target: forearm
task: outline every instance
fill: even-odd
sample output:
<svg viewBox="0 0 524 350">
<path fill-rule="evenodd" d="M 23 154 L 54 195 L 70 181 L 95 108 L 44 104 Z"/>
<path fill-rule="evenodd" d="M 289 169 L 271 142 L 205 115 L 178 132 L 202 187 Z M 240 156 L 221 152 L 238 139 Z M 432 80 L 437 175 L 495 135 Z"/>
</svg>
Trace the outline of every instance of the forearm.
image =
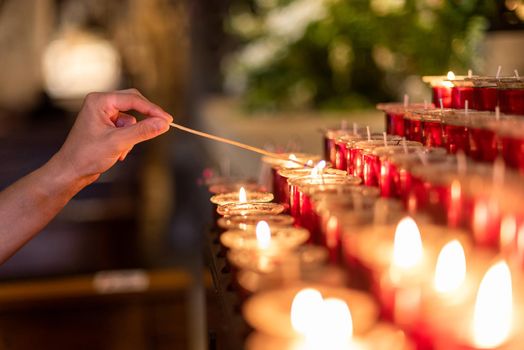
<svg viewBox="0 0 524 350">
<path fill-rule="evenodd" d="M 71 198 L 94 179 L 81 178 L 77 177 L 57 154 L 46 164 L 13 184 L 0 193 L 0 263 L 4 262 L 22 246 L 44 228 L 66 204 Z"/>
</svg>

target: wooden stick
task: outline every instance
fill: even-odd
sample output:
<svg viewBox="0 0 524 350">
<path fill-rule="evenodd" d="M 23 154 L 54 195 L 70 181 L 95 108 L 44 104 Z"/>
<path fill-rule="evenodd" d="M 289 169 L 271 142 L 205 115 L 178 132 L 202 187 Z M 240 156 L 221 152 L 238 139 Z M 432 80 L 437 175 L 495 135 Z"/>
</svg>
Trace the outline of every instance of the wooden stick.
<svg viewBox="0 0 524 350">
<path fill-rule="evenodd" d="M 228 144 L 247 150 L 273 158 L 280 159 L 293 162 L 301 165 L 305 167 L 314 167 L 310 164 L 303 163 L 297 160 L 289 158 L 284 155 L 278 153 L 270 152 L 260 148 L 241 143 L 236 141 L 199 131 L 174 123 L 170 123 L 169 125 L 174 128 L 193 134 L 220 142 Z"/>
</svg>

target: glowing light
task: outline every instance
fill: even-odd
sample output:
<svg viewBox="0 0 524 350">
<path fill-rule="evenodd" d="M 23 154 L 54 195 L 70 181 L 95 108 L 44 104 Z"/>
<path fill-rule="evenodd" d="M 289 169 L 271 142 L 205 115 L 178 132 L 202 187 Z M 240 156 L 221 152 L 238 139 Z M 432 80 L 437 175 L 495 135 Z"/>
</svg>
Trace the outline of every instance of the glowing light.
<svg viewBox="0 0 524 350">
<path fill-rule="evenodd" d="M 457 201 L 460 199 L 461 193 L 461 186 L 459 181 L 458 180 L 454 180 L 452 183 L 451 188 L 451 197 L 453 201 Z"/>
<path fill-rule="evenodd" d="M 298 166 L 298 163 L 296 162 L 298 159 L 295 154 L 290 154 L 288 158 L 289 160 L 285 162 L 284 167 L 287 168 L 293 168 Z"/>
<path fill-rule="evenodd" d="M 505 262 L 501 261 L 494 265 L 487 271 L 482 280 L 478 292 L 474 311 L 473 328 L 473 336 L 475 345 L 481 348 L 495 348 L 507 341 L 510 335 L 512 326 L 512 311 L 513 307 L 511 274 L 508 266 Z"/>
<path fill-rule="evenodd" d="M 91 91 L 107 91 L 114 90 L 118 85 L 121 75 L 121 68 L 120 57 L 114 45 L 103 38 L 90 33 L 77 31 L 70 33 L 50 43 L 45 50 L 42 60 L 42 66 L 45 88 L 49 95 L 56 98 L 82 98 Z"/>
<path fill-rule="evenodd" d="M 434 284 L 436 290 L 440 293 L 448 293 L 457 290 L 464 282 L 466 275 L 466 262 L 464 250 L 462 246 L 458 240 L 453 240 L 445 245 L 442 249 L 438 257 L 435 271 Z"/>
<path fill-rule="evenodd" d="M 293 299 L 291 307 L 291 323 L 294 330 L 301 335 L 305 336 L 314 332 L 316 327 L 318 318 L 320 317 L 323 310 L 323 299 L 321 293 L 317 290 L 310 288 L 306 288 L 298 292 Z"/>
<path fill-rule="evenodd" d="M 271 240 L 271 232 L 268 223 L 265 221 L 260 221 L 257 223 L 256 230 L 257 244 L 260 249 L 266 249 L 270 246 Z"/>
<path fill-rule="evenodd" d="M 393 259 L 392 266 L 404 269 L 408 269 L 416 267 L 417 265 L 421 263 L 423 256 L 423 248 L 420 233 L 417 225 L 411 217 L 405 217 L 398 223 L 395 234 L 393 253 Z"/>
<path fill-rule="evenodd" d="M 500 231 L 500 247 L 505 248 L 509 247 L 516 241 L 517 229 L 517 223 L 515 217 L 512 215 L 508 215 L 503 218 L 501 222 Z"/>
<path fill-rule="evenodd" d="M 453 71 L 449 71 L 447 74 L 447 79 L 450 80 L 455 80 L 456 77 Z"/>
<path fill-rule="evenodd" d="M 340 299 L 334 298 L 325 298 L 323 305 L 323 317 L 324 332 L 322 332 L 326 339 L 331 339 L 341 341 L 347 340 L 353 336 L 353 324 L 351 314 L 349 309 L 347 303 Z"/>
<path fill-rule="evenodd" d="M 247 202 L 247 198 L 246 189 L 245 191 L 244 187 L 241 187 L 239 191 L 239 202 L 241 203 L 245 203 Z"/>
</svg>

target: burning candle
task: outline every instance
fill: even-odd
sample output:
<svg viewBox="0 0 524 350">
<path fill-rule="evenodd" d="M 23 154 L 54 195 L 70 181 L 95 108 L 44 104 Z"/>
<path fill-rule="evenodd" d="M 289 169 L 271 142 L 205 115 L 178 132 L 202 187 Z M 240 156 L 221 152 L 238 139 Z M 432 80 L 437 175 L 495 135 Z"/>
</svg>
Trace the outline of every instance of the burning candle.
<svg viewBox="0 0 524 350">
<path fill-rule="evenodd" d="M 503 261 L 499 261 L 491 266 L 482 279 L 473 305 L 468 304 L 461 308 L 457 308 L 455 312 L 450 312 L 447 317 L 448 323 L 439 324 L 441 334 L 436 339 L 435 346 L 436 350 L 444 349 L 448 350 L 501 349 L 520 349 L 522 335 L 515 332 L 520 316 L 515 312 L 521 309 L 515 309 L 512 287 L 512 277 L 508 265 Z M 453 317 L 460 315 L 458 319 Z"/>
<path fill-rule="evenodd" d="M 271 336 L 296 341 L 304 340 L 304 334 L 308 333 L 313 337 L 327 333 L 326 326 L 337 327 L 344 325 L 337 315 L 338 322 L 334 322 L 328 318 L 324 318 L 323 311 L 325 300 L 331 300 L 335 298 L 346 304 L 346 308 L 351 309 L 352 325 L 353 332 L 346 323 L 343 328 L 350 333 L 360 336 L 370 329 L 376 322 L 378 314 L 378 309 L 371 297 L 362 292 L 341 287 L 333 287 L 325 285 L 301 285 L 261 292 L 248 299 L 243 307 L 243 315 L 246 321 L 256 330 Z M 338 340 L 348 340 L 343 333 L 334 337 Z M 337 332 L 344 330 L 338 327 Z M 330 311 L 329 315 L 334 316 Z"/>
<path fill-rule="evenodd" d="M 285 209 L 284 205 L 276 203 L 265 203 L 254 202 L 250 203 L 231 203 L 219 206 L 216 211 L 219 215 L 226 216 L 235 216 L 240 215 L 244 216 L 259 215 L 277 215 L 283 213 Z"/>
<path fill-rule="evenodd" d="M 277 174 L 277 171 L 282 168 L 301 168 L 305 164 L 312 162 L 314 163 L 320 161 L 320 157 L 318 155 L 302 153 L 285 153 L 283 154 L 287 159 L 283 159 L 268 157 L 263 157 L 262 159 L 263 165 L 271 167 L 271 188 L 275 197 L 275 201 L 279 203 L 285 203 L 285 189 L 283 186 L 287 187 L 287 183 Z"/>
<path fill-rule="evenodd" d="M 452 71 L 449 71 L 446 76 L 423 76 L 423 81 L 430 84 L 432 88 L 433 103 L 437 106 L 440 106 L 440 101 L 442 101 L 442 108 L 449 108 L 452 106 L 451 91 L 454 85 L 453 82 L 456 78 L 461 78 L 456 76 Z"/>
<path fill-rule="evenodd" d="M 293 226 L 294 220 L 291 216 L 285 215 L 275 215 L 269 214 L 267 215 L 239 215 L 224 217 L 219 218 L 218 222 L 218 226 L 223 229 L 227 230 L 236 229 L 245 229 L 255 227 L 259 221 L 263 221 L 267 222 L 271 226 L 280 226 L 278 227 Z"/>
<path fill-rule="evenodd" d="M 274 199 L 273 194 L 266 192 L 258 192 L 246 191 L 242 186 L 238 192 L 222 193 L 215 195 L 211 197 L 210 201 L 214 204 L 221 206 L 232 203 L 237 203 L 270 202 Z"/>
<path fill-rule="evenodd" d="M 223 233 L 220 237 L 220 241 L 225 248 L 234 249 L 258 249 L 268 251 L 269 249 L 282 250 L 291 250 L 305 243 L 309 237 L 309 232 L 303 229 L 288 227 L 275 227 L 271 232 L 267 223 L 263 221 L 258 224 L 255 230 L 251 229 L 241 230 L 229 230 Z"/>
</svg>

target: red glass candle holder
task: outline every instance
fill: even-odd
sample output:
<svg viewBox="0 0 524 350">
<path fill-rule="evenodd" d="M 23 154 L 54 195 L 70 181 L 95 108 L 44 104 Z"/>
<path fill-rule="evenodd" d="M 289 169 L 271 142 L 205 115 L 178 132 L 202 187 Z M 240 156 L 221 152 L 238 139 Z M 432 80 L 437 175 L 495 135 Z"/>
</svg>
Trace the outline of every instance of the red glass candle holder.
<svg viewBox="0 0 524 350">
<path fill-rule="evenodd" d="M 412 111 L 408 111 L 404 117 L 405 129 L 405 138 L 410 141 L 423 142 L 422 125 L 422 116 L 427 111 L 421 110 L 416 110 Z"/>
<path fill-rule="evenodd" d="M 470 125 L 468 126 L 469 144 L 469 150 L 468 154 L 473 160 L 488 162 L 493 162 L 500 153 L 500 140 L 496 133 L 496 131 L 501 120 L 505 120 L 508 118 L 504 116 L 499 116 L 499 120 L 496 119 L 496 114 L 492 112 L 475 112 L 470 114 Z"/>
<path fill-rule="evenodd" d="M 498 96 L 497 79 L 494 77 L 479 77 L 471 79 L 474 85 L 473 92 L 473 98 L 470 103 L 470 107 L 475 110 L 482 111 L 495 111 L 495 108 L 499 105 Z"/>
<path fill-rule="evenodd" d="M 466 114 L 456 114 L 452 115 L 443 115 L 443 127 L 444 133 L 445 147 L 449 153 L 456 154 L 459 150 L 469 155 L 469 141 L 468 128 L 469 120 Z"/>
<path fill-rule="evenodd" d="M 343 182 L 347 177 L 347 172 L 335 169 L 324 169 L 322 175 L 311 175 L 311 169 L 309 173 L 291 172 L 287 174 L 281 171 L 281 172 L 287 179 L 289 191 L 289 201 L 290 215 L 295 218 L 295 224 L 302 227 L 301 214 L 300 209 L 302 197 L 299 185 L 312 184 L 328 184 L 333 181 L 337 183 Z"/>
<path fill-rule="evenodd" d="M 451 91 L 451 98 L 452 100 L 451 107 L 455 109 L 464 109 L 466 105 L 466 101 L 469 101 L 470 107 L 473 100 L 473 90 L 474 90 L 472 81 L 466 80 L 454 80 L 453 83 L 454 85 Z"/>
<path fill-rule="evenodd" d="M 502 80 L 498 83 L 499 91 L 499 98 L 500 112 L 508 114 L 524 115 L 524 81 L 520 78 L 515 78 L 509 79 Z"/>
<path fill-rule="evenodd" d="M 504 121 L 498 124 L 497 128 L 495 128 L 497 135 L 500 139 L 501 151 L 502 156 L 506 165 L 517 170 L 524 175 L 524 121 L 519 118 L 513 118 L 506 121 Z"/>
<path fill-rule="evenodd" d="M 383 111 L 385 114 L 385 123 L 386 133 L 390 135 L 405 136 L 404 123 L 404 116 L 406 111 L 410 110 L 423 109 L 427 109 L 434 108 L 434 104 L 412 103 L 406 105 L 402 103 L 381 103 L 377 105 L 377 109 Z"/>
</svg>

